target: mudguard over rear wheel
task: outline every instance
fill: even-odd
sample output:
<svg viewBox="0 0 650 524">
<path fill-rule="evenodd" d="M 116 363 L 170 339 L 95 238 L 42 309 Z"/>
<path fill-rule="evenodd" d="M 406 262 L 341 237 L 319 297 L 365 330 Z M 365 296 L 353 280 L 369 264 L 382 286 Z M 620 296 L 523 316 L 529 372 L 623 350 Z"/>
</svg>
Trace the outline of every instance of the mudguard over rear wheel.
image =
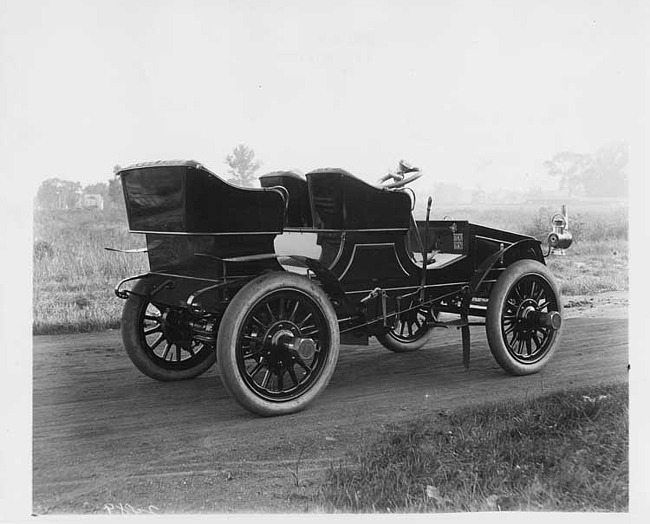
<svg viewBox="0 0 650 524">
<path fill-rule="evenodd" d="M 180 308 L 173 308 L 156 302 L 155 297 L 150 297 L 151 292 L 161 283 L 160 279 L 152 277 L 139 280 L 134 286 L 124 306 L 121 323 L 121 330 L 124 347 L 130 359 L 141 372 L 150 377 L 162 381 L 171 381 L 191 379 L 205 372 L 214 364 L 216 354 L 213 346 L 192 338 L 187 311 Z"/>
<path fill-rule="evenodd" d="M 551 271 L 543 264 L 537 261 L 527 259 L 518 261 L 509 266 L 498 279 L 491 292 L 487 308 L 486 329 L 489 346 L 494 357 L 503 369 L 514 375 L 524 375 L 538 372 L 545 365 L 557 348 L 560 333 L 562 309 L 560 294 Z"/>
<path fill-rule="evenodd" d="M 263 416 L 284 415 L 302 410 L 324 390 L 334 371 L 338 357 L 340 337 L 337 318 L 329 299 L 323 290 L 302 276 L 285 272 L 273 272 L 258 277 L 247 284 L 235 295 L 224 313 L 217 339 L 217 365 L 225 388 L 238 403 L 250 412 Z"/>
</svg>

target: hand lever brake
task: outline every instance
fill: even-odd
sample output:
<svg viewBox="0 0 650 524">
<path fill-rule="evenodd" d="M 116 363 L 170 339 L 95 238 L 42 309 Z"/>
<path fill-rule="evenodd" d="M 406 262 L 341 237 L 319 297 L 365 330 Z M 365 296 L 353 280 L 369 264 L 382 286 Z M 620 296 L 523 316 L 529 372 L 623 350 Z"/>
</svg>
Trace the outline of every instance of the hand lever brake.
<svg viewBox="0 0 650 524">
<path fill-rule="evenodd" d="M 425 298 L 426 277 L 427 271 L 428 245 L 429 222 L 430 218 L 430 212 L 432 204 L 432 198 L 430 195 L 427 202 L 427 206 L 425 224 L 424 237 L 422 241 L 422 262 L 421 285 L 420 298 L 423 302 Z"/>
</svg>

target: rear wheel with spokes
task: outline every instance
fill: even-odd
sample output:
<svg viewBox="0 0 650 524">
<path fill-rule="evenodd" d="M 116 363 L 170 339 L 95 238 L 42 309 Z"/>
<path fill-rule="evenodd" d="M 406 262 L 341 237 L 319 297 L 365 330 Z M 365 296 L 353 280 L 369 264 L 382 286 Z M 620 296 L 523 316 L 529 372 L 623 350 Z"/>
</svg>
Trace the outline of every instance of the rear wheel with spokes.
<svg viewBox="0 0 650 524">
<path fill-rule="evenodd" d="M 247 410 L 263 416 L 283 415 L 304 409 L 326 386 L 334 372 L 339 350 L 339 335 L 337 318 L 329 299 L 321 289 L 302 276 L 284 272 L 275 272 L 257 278 L 242 288 L 234 297 L 224 314 L 217 342 L 217 362 L 224 386 L 235 400 Z"/>
<path fill-rule="evenodd" d="M 559 293 L 552 274 L 546 266 L 534 260 L 521 260 L 510 265 L 496 283 L 490 295 L 487 312 L 486 325 L 487 336 L 491 352 L 503 369 L 515 375 L 523 375 L 537 372 L 543 367 L 557 348 L 562 320 L 562 306 Z"/>
<path fill-rule="evenodd" d="M 429 323 L 434 317 L 429 307 L 422 306 L 417 308 L 414 299 L 408 306 L 407 310 L 399 315 L 390 331 L 376 336 L 377 340 L 386 348 L 393 352 L 402 353 L 410 352 L 418 350 L 430 339 L 432 328 Z"/>
<path fill-rule="evenodd" d="M 189 311 L 179 308 L 174 308 L 157 302 L 149 295 L 159 282 L 157 278 L 146 278 L 137 282 L 130 293 L 123 310 L 121 325 L 123 343 L 129 357 L 138 369 L 146 375 L 157 380 L 166 381 L 181 380 L 193 378 L 207 371 L 215 362 L 215 353 L 214 346 L 194 338 L 191 331 Z"/>
</svg>

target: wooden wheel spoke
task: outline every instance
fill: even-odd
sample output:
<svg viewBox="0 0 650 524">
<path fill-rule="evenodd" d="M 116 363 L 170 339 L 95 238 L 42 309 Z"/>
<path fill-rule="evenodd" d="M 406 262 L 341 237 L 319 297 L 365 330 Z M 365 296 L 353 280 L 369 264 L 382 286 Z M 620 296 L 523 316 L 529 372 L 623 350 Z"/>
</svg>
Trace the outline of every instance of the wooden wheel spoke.
<svg viewBox="0 0 650 524">
<path fill-rule="evenodd" d="M 253 315 L 251 317 L 254 322 L 258 324 L 258 325 L 264 329 L 266 329 L 267 325 L 261 322 L 258 318 Z"/>
<path fill-rule="evenodd" d="M 308 373 L 312 372 L 311 371 L 311 367 L 306 364 L 303 360 L 303 359 L 299 357 L 296 359 L 296 363 L 301 367 Z M 291 370 L 293 369 L 292 367 Z"/>
<path fill-rule="evenodd" d="M 260 360 L 257 364 L 248 374 L 251 378 L 255 378 L 254 377 L 264 366 L 264 361 L 262 360 Z"/>
<path fill-rule="evenodd" d="M 166 360 L 169 353 L 173 345 L 168 342 L 167 342 L 165 347 L 164 352 L 162 356 L 163 359 Z"/>
<path fill-rule="evenodd" d="M 267 369 L 260 385 L 262 388 L 266 388 L 270 379 L 271 375 L 271 370 L 269 369 Z"/>
<path fill-rule="evenodd" d="M 159 325 L 144 330 L 144 336 L 149 335 L 153 333 L 160 332 L 162 331 L 162 327 Z"/>
<path fill-rule="evenodd" d="M 256 349 L 252 349 L 248 348 L 251 350 L 242 354 L 242 358 L 245 360 L 251 359 L 252 358 L 257 359 L 260 355 L 260 350 Z"/>
<path fill-rule="evenodd" d="M 515 293 L 519 299 L 520 302 L 524 300 L 524 298 L 520 289 L 521 281 L 515 285 L 514 290 Z"/>
<path fill-rule="evenodd" d="M 285 318 L 286 310 L 285 312 L 286 306 L 286 301 L 285 297 L 280 297 L 279 301 L 278 316 L 279 319 L 283 319 Z"/>
<path fill-rule="evenodd" d="M 153 351 L 164 339 L 164 335 L 161 333 L 157 339 L 151 344 L 150 349 Z"/>
<path fill-rule="evenodd" d="M 297 300 L 296 299 L 295 303 L 288 320 L 290 321 L 294 321 L 299 305 L 299 301 Z"/>
<path fill-rule="evenodd" d="M 313 316 L 311 312 L 298 324 L 297 325 L 301 330 L 306 321 Z"/>
<path fill-rule="evenodd" d="M 297 377 L 294 369 L 291 365 L 287 371 L 292 381 L 294 386 L 296 386 L 300 383 Z M 304 363 L 303 364 L 301 360 L 296 362 L 303 367 L 306 371 L 308 369 Z"/>
<path fill-rule="evenodd" d="M 268 312 L 272 323 L 276 321 L 277 320 L 276 317 L 273 312 L 269 302 L 266 302 L 266 308 Z"/>
</svg>

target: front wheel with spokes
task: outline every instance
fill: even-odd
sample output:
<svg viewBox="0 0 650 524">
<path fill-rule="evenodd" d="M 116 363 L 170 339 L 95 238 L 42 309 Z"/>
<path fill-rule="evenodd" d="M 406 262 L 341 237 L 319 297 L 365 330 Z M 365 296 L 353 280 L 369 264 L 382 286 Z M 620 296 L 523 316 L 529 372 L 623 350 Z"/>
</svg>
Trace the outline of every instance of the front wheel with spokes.
<svg viewBox="0 0 650 524">
<path fill-rule="evenodd" d="M 264 416 L 284 415 L 304 409 L 327 385 L 335 369 L 339 351 L 339 332 L 336 314 L 326 294 L 318 287 L 303 276 L 284 272 L 274 272 L 259 277 L 244 286 L 235 296 L 225 311 L 217 341 L 217 364 L 224 387 L 241 406 L 253 413 Z"/>
<path fill-rule="evenodd" d="M 123 343 L 129 358 L 142 373 L 157 380 L 168 381 L 191 379 L 205 372 L 214 364 L 216 355 L 214 345 L 194 338 L 190 326 L 189 312 L 180 308 L 175 308 L 156 302 L 154 297 L 150 296 L 152 291 L 160 282 L 158 278 L 150 277 L 138 281 L 133 288 L 123 308 L 121 327 Z"/>
<path fill-rule="evenodd" d="M 486 322 L 486 331 L 490 350 L 503 369 L 514 375 L 524 375 L 537 372 L 545 365 L 557 348 L 562 320 L 562 306 L 559 292 L 551 271 L 544 265 L 539 262 L 525 259 L 515 262 L 507 268 L 497 281 L 491 292 L 488 303 Z"/>
</svg>

